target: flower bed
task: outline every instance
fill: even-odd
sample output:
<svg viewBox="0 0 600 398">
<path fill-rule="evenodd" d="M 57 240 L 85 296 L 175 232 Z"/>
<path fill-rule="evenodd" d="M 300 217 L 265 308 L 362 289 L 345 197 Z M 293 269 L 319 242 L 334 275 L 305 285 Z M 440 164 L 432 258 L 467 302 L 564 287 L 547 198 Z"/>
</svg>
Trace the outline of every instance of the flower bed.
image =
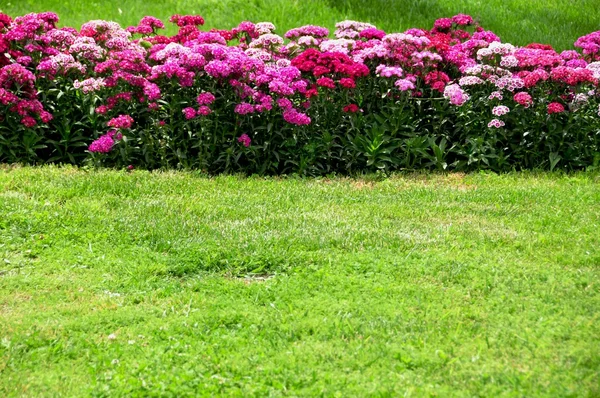
<svg viewBox="0 0 600 398">
<path fill-rule="evenodd" d="M 0 161 L 36 163 L 55 162 L 141 168 L 197 168 L 208 172 L 283 173 L 317 174 L 424 168 L 467 170 L 487 168 L 498 171 L 529 168 L 562 169 L 596 168 L 600 162 L 600 31 L 576 39 L 575 49 L 558 53 L 549 46 L 535 43 L 521 48 L 502 42 L 493 32 L 486 31 L 467 15 L 438 19 L 431 30 L 410 29 L 402 33 L 386 33 L 369 24 L 352 21 L 339 22 L 333 35 L 323 26 L 302 26 L 277 36 L 273 24 L 244 22 L 230 30 L 200 30 L 205 21 L 199 16 L 174 16 L 169 20 L 180 28 L 177 34 L 169 37 L 156 34 L 165 25 L 154 17 L 144 17 L 138 25 L 124 29 L 114 22 L 90 21 L 77 30 L 70 28 L 55 28 L 59 18 L 51 12 L 12 18 L 0 13 Z"/>
</svg>

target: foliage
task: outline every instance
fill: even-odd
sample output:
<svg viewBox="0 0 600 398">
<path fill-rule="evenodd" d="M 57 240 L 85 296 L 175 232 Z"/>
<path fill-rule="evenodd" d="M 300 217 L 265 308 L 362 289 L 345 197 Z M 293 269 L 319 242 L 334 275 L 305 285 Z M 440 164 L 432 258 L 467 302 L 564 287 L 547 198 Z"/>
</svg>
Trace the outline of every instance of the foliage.
<svg viewBox="0 0 600 398">
<path fill-rule="evenodd" d="M 94 170 L 48 167 L 0 169 L 0 396 L 404 396 L 597 396 L 599 360 L 600 250 L 599 173 L 411 174 L 359 178 L 241 178 L 237 176 L 201 177 L 198 173 Z"/>
<path fill-rule="evenodd" d="M 231 30 L 199 30 L 205 19 L 196 15 L 175 15 L 169 20 L 179 27 L 173 36 L 157 35 L 165 24 L 154 17 L 144 17 L 138 25 L 124 29 L 112 22 L 90 21 L 77 30 L 55 27 L 59 17 L 50 12 L 11 19 L 4 14 L 0 28 L 5 55 L 0 59 L 0 104 L 6 117 L 0 123 L 0 162 L 93 164 L 114 167 L 199 169 L 208 173 L 285 174 L 317 175 L 410 169 L 466 170 L 487 169 L 498 171 L 539 168 L 567 170 L 597 168 L 600 160 L 600 31 L 583 36 L 574 43 L 582 52 L 571 50 L 558 53 L 550 46 L 534 43 L 522 48 L 501 42 L 493 32 L 485 30 L 469 16 L 461 14 L 436 20 L 431 30 L 410 29 L 402 33 L 386 33 L 367 23 L 348 21 L 337 23 L 333 39 L 325 27 L 309 25 L 289 30 L 284 37 L 276 35 L 274 24 L 243 22 Z"/>
</svg>

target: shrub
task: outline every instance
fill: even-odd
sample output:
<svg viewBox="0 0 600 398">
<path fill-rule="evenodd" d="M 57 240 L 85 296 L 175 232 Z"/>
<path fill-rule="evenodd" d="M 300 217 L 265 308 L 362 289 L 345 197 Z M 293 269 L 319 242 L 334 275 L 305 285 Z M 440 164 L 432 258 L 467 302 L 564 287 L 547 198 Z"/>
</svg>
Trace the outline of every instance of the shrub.
<svg viewBox="0 0 600 398">
<path fill-rule="evenodd" d="M 230 30 L 201 30 L 204 18 L 192 15 L 170 18 L 180 29 L 173 37 L 156 34 L 165 25 L 154 17 L 144 17 L 138 25 L 124 29 L 114 22 L 90 21 L 77 30 L 57 27 L 58 17 L 50 12 L 15 18 L 0 14 L 0 161 L 33 163 L 62 162 L 120 167 L 161 168 L 197 168 L 211 173 L 234 172 L 270 174 L 293 173 L 314 175 L 334 173 L 425 168 L 462 170 L 487 169 L 498 171 L 529 168 L 574 169 L 597 167 L 600 160 L 600 31 L 581 37 L 574 43 L 583 53 L 571 50 L 558 53 L 549 46 L 535 43 L 521 49 L 504 42 L 465 15 L 439 19 L 431 30 L 411 29 L 402 33 L 386 33 L 367 23 L 348 21 L 337 23 L 333 38 L 325 27 L 305 26 L 290 30 L 282 37 L 275 34 L 274 24 L 244 22 Z"/>
</svg>

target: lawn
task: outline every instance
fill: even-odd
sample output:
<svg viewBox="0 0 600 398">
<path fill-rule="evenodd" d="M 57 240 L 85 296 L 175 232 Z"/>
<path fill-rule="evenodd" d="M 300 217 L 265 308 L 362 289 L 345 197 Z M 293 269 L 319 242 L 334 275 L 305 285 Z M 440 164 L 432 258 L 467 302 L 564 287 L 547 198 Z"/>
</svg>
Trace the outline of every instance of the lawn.
<svg viewBox="0 0 600 398">
<path fill-rule="evenodd" d="M 0 167 L 0 396 L 285 396 L 598 396 L 600 392 L 600 283 L 600 176 L 596 173 L 564 174 L 401 174 L 388 177 L 300 179 L 224 176 L 211 178 L 188 172 L 148 173 L 49 167 L 32 168 Z"/>
<path fill-rule="evenodd" d="M 34 12 L 53 11 L 58 13 L 63 25 L 78 26 L 91 19 L 105 19 L 117 21 L 125 26 L 136 25 L 143 16 L 150 15 L 166 20 L 172 15 L 198 13 L 206 18 L 206 27 L 231 28 L 243 20 L 274 22 L 278 28 L 277 32 L 281 35 L 291 28 L 307 24 L 322 25 L 332 29 L 335 23 L 347 18 L 373 23 L 388 32 L 396 32 L 415 27 L 431 28 L 435 19 L 460 13 L 470 14 L 481 22 L 483 26 L 496 32 L 504 41 L 520 45 L 536 42 L 552 44 L 559 50 L 570 48 L 578 37 L 600 29 L 600 21 L 596 2 L 587 0 L 497 0 L 476 1 L 472 0 L 360 0 L 304 0 L 173 0 L 155 1 L 133 0 L 109 0 L 101 1 L 75 0 L 66 2 L 62 0 L 1 0 L 0 11 L 14 16 Z"/>
<path fill-rule="evenodd" d="M 212 176 L 189 171 L 149 172 L 49 166 L 31 167 L 0 165 L 0 397 L 25 396 L 392 396 L 497 396 L 600 397 L 600 172 L 546 173 L 410 173 L 329 178 Z M 231 28 L 243 20 L 275 22 L 279 33 L 304 24 L 332 26 L 345 18 L 371 22 L 390 32 L 431 25 L 436 18 L 467 12 L 512 44 L 551 43 L 559 50 L 570 48 L 576 37 L 600 29 L 597 6 L 592 1 L 492 0 L 371 0 L 227 0 L 101 1 L 1 0 L 0 11 L 15 16 L 37 11 L 58 11 L 62 25 L 78 26 L 91 19 L 107 19 L 133 26 L 145 15 L 202 14 L 207 20 L 205 27 Z"/>
</svg>

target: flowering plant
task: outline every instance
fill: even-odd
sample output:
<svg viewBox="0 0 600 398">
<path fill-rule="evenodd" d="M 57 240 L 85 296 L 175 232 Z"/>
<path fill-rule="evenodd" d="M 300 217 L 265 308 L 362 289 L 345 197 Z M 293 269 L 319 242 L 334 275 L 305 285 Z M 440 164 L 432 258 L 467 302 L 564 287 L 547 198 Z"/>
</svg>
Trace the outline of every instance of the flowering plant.
<svg viewBox="0 0 600 398">
<path fill-rule="evenodd" d="M 327 174 L 334 172 L 428 168 L 465 170 L 487 168 L 498 171 L 523 168 L 574 169 L 597 167 L 600 160 L 600 31 L 576 39 L 575 50 L 556 52 L 551 46 L 535 43 L 520 48 L 501 41 L 497 35 L 480 27 L 468 14 L 438 19 L 430 30 L 412 29 L 398 33 L 387 33 L 370 24 L 356 21 L 340 21 L 331 37 L 328 28 L 311 25 L 295 28 L 280 36 L 271 22 L 254 23 L 246 21 L 229 30 L 201 30 L 205 22 L 200 15 L 175 15 L 169 20 L 179 28 L 173 36 L 160 35 L 165 23 L 153 17 L 144 17 L 137 26 L 123 28 L 114 22 L 88 21 L 79 29 L 57 28 L 58 16 L 52 13 L 33 13 L 13 19 L 0 13 L 0 162 L 44 162 L 95 163 L 105 166 L 151 168 L 197 168 L 211 172 Z"/>
</svg>

